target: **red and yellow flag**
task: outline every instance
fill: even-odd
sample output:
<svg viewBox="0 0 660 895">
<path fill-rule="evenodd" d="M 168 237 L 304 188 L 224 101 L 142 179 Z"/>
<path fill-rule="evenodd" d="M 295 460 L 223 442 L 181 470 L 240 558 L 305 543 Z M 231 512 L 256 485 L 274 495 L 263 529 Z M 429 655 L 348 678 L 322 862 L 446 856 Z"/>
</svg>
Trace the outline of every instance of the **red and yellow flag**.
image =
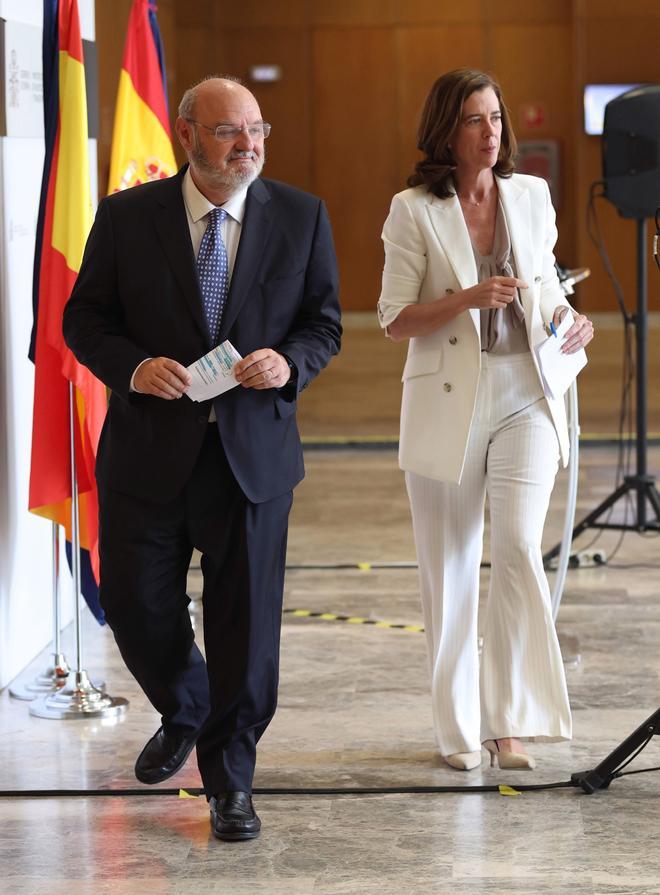
<svg viewBox="0 0 660 895">
<path fill-rule="evenodd" d="M 105 386 L 80 364 L 65 345 L 62 334 L 63 310 L 77 276 L 92 218 L 89 172 L 87 110 L 83 56 L 77 0 L 44 0 L 44 97 L 46 136 L 46 152 L 36 241 L 33 290 L 35 317 L 32 351 L 35 367 L 35 382 L 29 510 L 64 526 L 67 540 L 71 539 L 71 492 L 69 382 L 74 384 L 74 428 L 82 556 L 83 592 L 94 614 L 102 620 L 95 583 L 98 579 L 98 508 L 94 469 L 97 446 L 107 407 Z M 90 567 L 94 574 L 91 587 L 85 587 L 85 573 Z"/>
<path fill-rule="evenodd" d="M 129 19 L 115 114 L 108 192 L 112 193 L 148 181 L 168 177 L 176 173 L 176 164 L 172 147 L 166 95 L 162 47 L 156 17 L 156 6 L 148 0 L 134 0 Z"/>
</svg>

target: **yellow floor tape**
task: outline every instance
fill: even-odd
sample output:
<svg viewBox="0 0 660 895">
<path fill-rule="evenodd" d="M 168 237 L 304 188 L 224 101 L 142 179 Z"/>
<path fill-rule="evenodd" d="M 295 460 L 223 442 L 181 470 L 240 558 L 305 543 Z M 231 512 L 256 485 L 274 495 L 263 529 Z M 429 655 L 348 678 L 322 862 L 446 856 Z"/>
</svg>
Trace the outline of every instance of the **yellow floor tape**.
<svg viewBox="0 0 660 895">
<path fill-rule="evenodd" d="M 318 612 L 300 609 L 291 609 L 283 609 L 283 614 L 289 614 L 295 617 L 320 619 L 326 621 L 337 621 L 357 625 L 368 625 L 380 628 L 392 629 L 418 633 L 424 633 L 424 627 L 419 626 L 394 623 L 368 618 L 342 615 L 325 612 Z"/>
<path fill-rule="evenodd" d="M 509 786 L 505 785 L 499 785 L 499 791 L 501 795 L 506 796 L 517 796 L 523 793 Z"/>
</svg>

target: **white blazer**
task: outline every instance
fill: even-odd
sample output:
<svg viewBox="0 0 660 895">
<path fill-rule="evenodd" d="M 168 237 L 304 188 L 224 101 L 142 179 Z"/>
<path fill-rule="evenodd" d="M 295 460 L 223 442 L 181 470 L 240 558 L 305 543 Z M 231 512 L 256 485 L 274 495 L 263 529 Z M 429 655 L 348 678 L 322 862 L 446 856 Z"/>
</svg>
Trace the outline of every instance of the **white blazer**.
<svg viewBox="0 0 660 895">
<path fill-rule="evenodd" d="M 476 400 L 481 365 L 480 316 L 478 309 L 469 309 L 429 335 L 411 338 L 402 378 L 403 386 L 399 456 L 400 468 L 437 480 L 460 482 Z M 467 227 L 457 196 L 439 200 L 422 185 L 394 195 L 382 235 L 385 247 L 385 264 L 378 308 L 380 324 L 386 328 L 406 305 L 434 300 L 477 284 L 477 269 Z M 511 178 L 496 178 L 509 230 L 518 277 L 529 285 L 521 294 L 529 343 L 536 366 L 534 347 L 547 337 L 545 325 L 549 323 L 558 304 L 569 305 L 561 290 L 554 265 L 553 250 L 557 236 L 554 211 L 545 180 L 515 173 Z M 563 465 L 567 464 L 569 445 L 564 400 L 546 399 L 557 434 Z"/>
</svg>

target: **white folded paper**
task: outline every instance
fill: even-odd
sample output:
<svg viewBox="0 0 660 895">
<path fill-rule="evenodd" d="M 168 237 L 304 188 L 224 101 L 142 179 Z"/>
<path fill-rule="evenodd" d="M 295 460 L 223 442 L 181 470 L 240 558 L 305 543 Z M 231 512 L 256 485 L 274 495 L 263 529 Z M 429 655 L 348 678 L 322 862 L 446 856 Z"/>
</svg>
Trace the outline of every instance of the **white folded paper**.
<svg viewBox="0 0 660 895">
<path fill-rule="evenodd" d="M 238 383 L 233 374 L 233 368 L 236 362 L 242 359 L 238 352 L 230 342 L 226 340 L 189 366 L 187 369 L 192 378 L 191 384 L 186 391 L 187 396 L 192 400 L 197 402 L 207 400 L 217 396 L 235 387 Z"/>
<path fill-rule="evenodd" d="M 561 347 L 565 340 L 566 333 L 574 321 L 573 315 L 569 312 L 565 314 L 555 334 L 551 335 L 535 348 L 546 396 L 554 399 L 561 398 L 567 390 L 580 371 L 587 363 L 587 357 L 584 348 L 570 354 L 562 353 Z"/>
</svg>

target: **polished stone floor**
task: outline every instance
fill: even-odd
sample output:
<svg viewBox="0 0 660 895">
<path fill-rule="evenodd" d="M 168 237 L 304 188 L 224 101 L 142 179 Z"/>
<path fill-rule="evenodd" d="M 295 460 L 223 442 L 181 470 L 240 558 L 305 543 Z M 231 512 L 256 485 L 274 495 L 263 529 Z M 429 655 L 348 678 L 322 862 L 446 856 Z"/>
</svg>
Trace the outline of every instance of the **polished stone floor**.
<svg viewBox="0 0 660 895">
<path fill-rule="evenodd" d="M 85 664 L 92 674 L 104 677 L 111 694 L 130 698 L 130 710 L 120 724 L 39 720 L 29 715 L 27 704 L 0 693 L 0 789 L 17 789 L 17 797 L 0 798 L 0 891 L 5 895 L 172 895 L 265 893 L 269 895 L 395 895 L 399 893 L 643 895 L 660 892 L 660 772 L 627 776 L 591 796 L 572 788 L 519 794 L 261 795 L 255 799 L 264 825 L 261 839 L 248 843 L 224 844 L 210 837 L 205 800 L 162 795 L 21 799 L 20 790 L 40 788 L 127 788 L 139 786 L 131 774 L 135 756 L 159 721 L 123 668 L 109 632 L 85 620 Z M 563 640 L 578 639 L 581 662 L 567 671 L 576 729 L 571 744 L 530 746 L 539 764 L 535 772 L 503 772 L 486 766 L 467 774 L 451 770 L 436 756 L 432 732 L 423 633 L 284 614 L 280 708 L 261 745 L 256 787 L 375 787 L 539 783 L 569 780 L 571 772 L 591 768 L 658 707 L 660 690 L 660 540 L 628 534 L 609 565 L 570 572 L 557 626 Z M 406 498 L 393 450 L 323 451 L 307 451 L 307 479 L 298 489 L 292 520 L 285 608 L 376 619 L 397 624 L 421 625 L 415 569 L 368 567 L 370 563 L 415 562 Z M 579 515 L 610 491 L 614 475 L 614 451 L 600 447 L 582 451 Z M 559 479 L 545 539 L 550 547 L 561 529 L 565 480 Z M 660 766 L 660 741 L 657 736 L 632 767 Z M 193 760 L 166 786 L 197 787 L 199 780 Z M 619 537 L 612 532 L 599 536 L 596 544 L 610 554 Z M 199 573 L 192 569 L 189 589 L 193 598 L 199 593 Z M 31 674 L 48 664 L 46 653 L 31 667 Z M 660 468 L 660 449 L 651 450 L 653 468 Z M 71 631 L 65 632 L 64 646 L 71 659 Z M 193 615 L 199 624 L 200 604 L 193 599 Z"/>
</svg>

